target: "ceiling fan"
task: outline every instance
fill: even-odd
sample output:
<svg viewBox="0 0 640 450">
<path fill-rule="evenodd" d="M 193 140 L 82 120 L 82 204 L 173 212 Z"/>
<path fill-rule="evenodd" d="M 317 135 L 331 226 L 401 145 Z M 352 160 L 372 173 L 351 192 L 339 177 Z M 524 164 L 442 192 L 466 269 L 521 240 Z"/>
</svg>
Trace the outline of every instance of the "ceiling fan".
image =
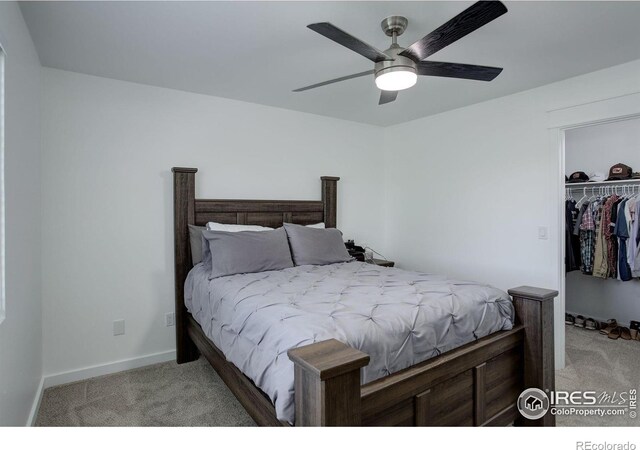
<svg viewBox="0 0 640 450">
<path fill-rule="evenodd" d="M 328 22 L 309 24 L 308 28 L 365 57 L 375 63 L 374 69 L 333 79 L 294 90 L 293 92 L 300 92 L 342 81 L 373 74 L 376 85 L 381 91 L 379 105 L 395 101 L 398 91 L 412 87 L 416 83 L 418 75 L 446 77 L 486 81 L 491 81 L 501 73 L 502 68 L 465 64 L 430 61 L 423 60 L 463 37 L 487 24 L 507 12 L 505 5 L 499 1 L 479 1 L 438 28 L 406 48 L 399 46 L 396 38 L 404 33 L 409 21 L 403 16 L 390 16 L 382 21 L 381 26 L 385 34 L 392 38 L 392 45 L 382 52 Z"/>
</svg>

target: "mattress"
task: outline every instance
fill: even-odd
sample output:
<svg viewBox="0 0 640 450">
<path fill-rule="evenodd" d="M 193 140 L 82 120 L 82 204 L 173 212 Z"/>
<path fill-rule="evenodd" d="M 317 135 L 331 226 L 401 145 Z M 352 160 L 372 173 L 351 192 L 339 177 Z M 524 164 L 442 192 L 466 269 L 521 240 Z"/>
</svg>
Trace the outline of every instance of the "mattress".
<svg viewBox="0 0 640 450">
<path fill-rule="evenodd" d="M 294 423 L 294 367 L 286 354 L 289 349 L 332 338 L 339 340 L 368 354 L 371 362 L 362 371 L 362 383 L 370 382 L 495 332 L 512 328 L 514 321 L 514 308 L 509 296 L 501 290 L 480 283 L 452 280 L 444 276 L 387 268 L 360 262 L 349 262 L 320 266 L 299 266 L 288 269 L 250 274 L 241 274 L 209 280 L 207 271 L 202 263 L 195 266 L 188 275 L 185 285 L 185 302 L 189 311 L 215 346 L 268 396 L 274 404 L 278 419 Z"/>
</svg>

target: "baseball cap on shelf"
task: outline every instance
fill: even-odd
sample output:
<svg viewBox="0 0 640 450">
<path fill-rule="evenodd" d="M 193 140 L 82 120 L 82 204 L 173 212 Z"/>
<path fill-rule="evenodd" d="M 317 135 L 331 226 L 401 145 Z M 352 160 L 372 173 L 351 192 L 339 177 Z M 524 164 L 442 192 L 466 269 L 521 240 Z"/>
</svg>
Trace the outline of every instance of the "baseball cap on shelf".
<svg viewBox="0 0 640 450">
<path fill-rule="evenodd" d="M 601 182 L 605 181 L 605 177 L 604 173 L 600 172 L 594 172 L 589 175 L 589 181 L 592 182 Z"/>
<path fill-rule="evenodd" d="M 619 180 L 630 179 L 633 173 L 632 168 L 622 163 L 614 164 L 610 169 L 609 176 L 606 181 Z"/>
<path fill-rule="evenodd" d="M 585 182 L 589 181 L 589 177 L 585 172 L 579 171 L 571 174 L 567 183 L 578 183 Z"/>
</svg>

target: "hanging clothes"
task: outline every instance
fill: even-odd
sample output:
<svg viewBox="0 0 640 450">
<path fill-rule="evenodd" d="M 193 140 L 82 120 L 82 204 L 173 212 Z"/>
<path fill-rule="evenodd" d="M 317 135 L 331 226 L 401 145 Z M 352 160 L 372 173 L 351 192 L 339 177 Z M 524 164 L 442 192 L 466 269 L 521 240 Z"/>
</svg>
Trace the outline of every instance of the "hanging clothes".
<svg viewBox="0 0 640 450">
<path fill-rule="evenodd" d="M 632 271 L 632 276 L 636 277 L 640 277 L 640 195 L 636 196 L 634 221 L 632 227 L 632 231 L 630 239 L 635 242 L 635 246 L 633 252 L 633 262 L 631 263 Z"/>
<path fill-rule="evenodd" d="M 566 271 L 580 270 L 584 274 L 602 278 L 613 278 L 622 281 L 628 281 L 634 278 L 640 278 L 640 194 L 620 196 L 614 194 L 607 197 L 593 197 L 579 204 L 571 198 L 565 202 Z"/>
<path fill-rule="evenodd" d="M 615 224 L 614 219 L 615 221 L 614 213 L 617 217 L 617 204 L 619 197 L 615 194 L 607 199 L 603 208 L 604 220 L 605 222 L 604 235 L 607 245 L 607 278 L 616 278 L 617 274 L 617 240 L 613 234 Z"/>
<path fill-rule="evenodd" d="M 595 241 L 596 237 L 595 232 L 595 213 L 594 207 L 598 204 L 595 202 L 587 203 L 581 208 L 581 223 L 579 224 L 580 248 L 581 262 L 580 269 L 583 274 L 591 275 L 593 272 L 593 266 L 595 250 Z"/>
<path fill-rule="evenodd" d="M 593 276 L 601 278 L 607 278 L 608 272 L 607 242 L 605 238 L 604 230 L 606 226 L 608 226 L 604 217 L 604 204 L 607 199 L 602 199 L 596 216 L 596 236 L 594 258 Z"/>
<path fill-rule="evenodd" d="M 626 205 L 629 200 L 624 198 L 619 205 L 618 211 L 618 215 L 615 228 L 615 234 L 618 239 L 618 269 L 619 279 L 622 281 L 627 281 L 632 280 L 631 269 L 628 263 L 627 252 L 627 241 L 629 237 L 628 225 L 626 211 Z"/>
<path fill-rule="evenodd" d="M 580 246 L 579 237 L 574 234 L 574 230 L 578 213 L 575 200 L 571 199 L 565 202 L 565 268 L 566 272 L 574 271 L 579 269 L 580 259 Z"/>
</svg>

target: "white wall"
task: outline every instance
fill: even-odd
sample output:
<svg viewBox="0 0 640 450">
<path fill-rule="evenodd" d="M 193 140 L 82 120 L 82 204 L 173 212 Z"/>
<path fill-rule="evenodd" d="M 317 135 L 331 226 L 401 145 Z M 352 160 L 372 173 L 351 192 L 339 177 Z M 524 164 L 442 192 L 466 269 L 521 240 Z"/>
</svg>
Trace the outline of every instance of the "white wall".
<svg viewBox="0 0 640 450">
<path fill-rule="evenodd" d="M 640 172 L 640 118 L 631 118 L 629 119 L 567 130 L 565 134 L 565 169 L 567 177 L 577 171 L 583 171 L 589 174 L 593 172 L 601 172 L 607 178 L 610 167 L 618 163 L 624 163 L 633 168 L 634 172 Z"/>
<path fill-rule="evenodd" d="M 5 131 L 6 259 L 6 318 L 0 325 L 0 426 L 26 424 L 37 393 L 42 374 L 42 341 L 40 227 L 40 63 L 16 2 L 0 2 L 0 43 L 6 52 L 5 71 Z"/>
<path fill-rule="evenodd" d="M 561 182 L 559 150 L 549 144 L 548 111 L 640 91 L 640 60 L 529 91 L 385 129 L 234 101 L 48 69 L 44 69 L 43 130 L 43 279 L 45 374 L 51 375 L 174 349 L 174 330 L 163 326 L 164 313 L 173 310 L 171 166 L 198 166 L 197 189 L 198 197 L 319 198 L 319 175 L 339 175 L 339 227 L 350 237 L 379 249 L 402 267 L 450 274 L 460 278 L 480 280 L 505 289 L 523 284 L 559 288 L 558 190 Z M 127 320 L 127 335 L 113 338 L 111 321 L 122 318 Z M 538 240 L 538 226 L 549 228 L 549 240 Z M 562 348 L 562 320 L 556 331 Z"/>
<path fill-rule="evenodd" d="M 320 175 L 339 175 L 338 224 L 346 236 L 375 247 L 383 246 L 383 162 L 380 145 L 383 130 L 371 126 L 213 97 L 141 85 L 44 68 L 43 129 L 43 280 L 45 375 L 55 374 L 174 349 L 174 328 L 164 327 L 164 313 L 174 310 L 173 285 L 172 185 L 171 166 L 197 167 L 196 196 L 203 198 L 266 198 L 320 199 Z M 114 319 L 126 319 L 126 335 L 115 337 L 111 334 Z"/>
<path fill-rule="evenodd" d="M 636 171 L 640 171 L 640 118 L 632 119 L 567 130 L 565 136 L 565 163 L 567 175 L 579 170 L 588 173 L 596 171 L 603 172 L 607 177 L 609 168 L 620 161 L 630 166 Z M 627 323 L 631 320 L 640 320 L 640 283 L 637 279 L 627 282 L 615 280 L 605 280 L 587 275 L 583 275 L 579 270 L 568 274 L 566 284 L 566 307 L 567 311 L 602 320 L 615 318 L 622 323 Z"/>
<path fill-rule="evenodd" d="M 388 149 L 385 154 L 387 192 L 386 203 L 387 253 L 401 266 L 483 281 L 505 289 L 525 284 L 556 289 L 560 287 L 559 246 L 559 221 L 560 155 L 557 147 L 551 146 L 552 136 L 548 128 L 548 111 L 624 95 L 640 91 L 640 60 L 560 82 L 539 88 L 388 128 L 385 137 Z M 562 365 L 563 333 L 562 317 L 564 312 L 557 301 L 556 314 L 560 319 L 556 325 L 556 334 L 559 338 L 556 362 Z M 538 226 L 549 228 L 549 239 L 538 240 Z"/>
</svg>

